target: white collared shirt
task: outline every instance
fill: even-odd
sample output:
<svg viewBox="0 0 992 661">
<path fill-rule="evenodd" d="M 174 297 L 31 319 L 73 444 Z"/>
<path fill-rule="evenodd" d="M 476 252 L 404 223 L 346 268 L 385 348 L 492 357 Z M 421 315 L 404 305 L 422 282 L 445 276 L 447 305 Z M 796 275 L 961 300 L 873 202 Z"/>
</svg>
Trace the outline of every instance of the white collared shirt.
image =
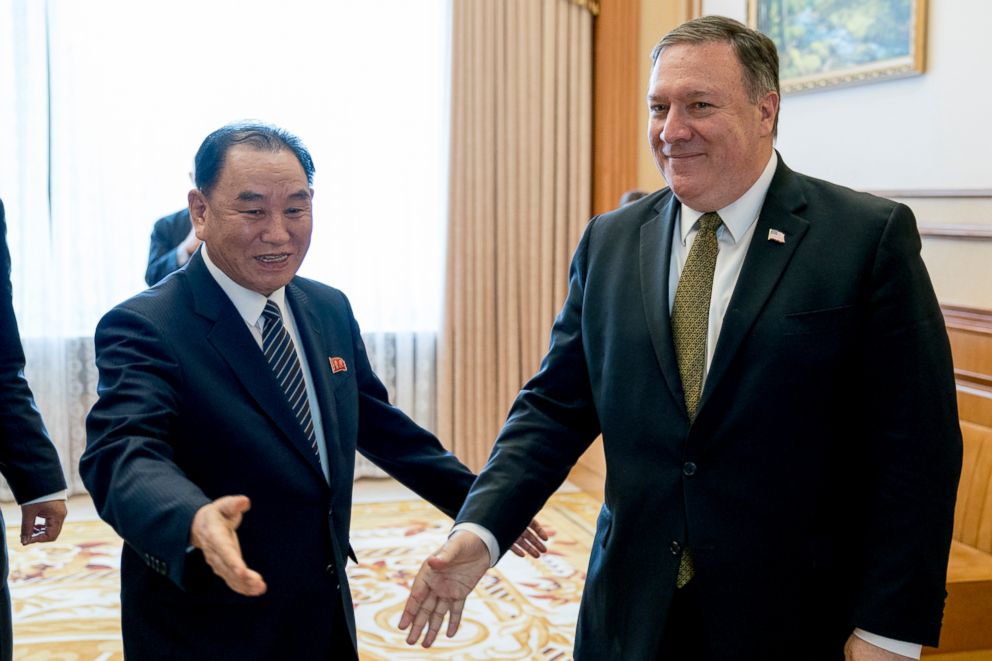
<svg viewBox="0 0 992 661">
<path fill-rule="evenodd" d="M 213 263 L 209 257 L 206 244 L 202 244 L 200 248 L 204 261 L 209 272 L 231 301 L 248 327 L 261 351 L 263 344 L 263 326 L 262 313 L 267 302 L 271 300 L 278 306 L 282 315 L 284 324 L 294 344 L 302 369 L 322 469 L 325 479 L 329 481 L 329 464 L 319 405 L 312 379 L 306 352 L 301 349 L 302 345 L 292 309 L 285 300 L 285 287 L 279 288 L 268 297 L 239 285 Z"/>
<path fill-rule="evenodd" d="M 728 206 L 718 210 L 694 210 L 683 204 L 676 218 L 669 272 L 669 313 L 671 313 L 680 276 L 698 231 L 698 220 L 706 211 L 716 211 L 724 223 L 717 229 L 718 252 L 715 266 L 709 316 L 704 377 L 708 372 L 722 327 L 723 320 L 743 265 L 746 254 L 754 233 L 757 221 L 778 162 L 777 155 L 773 151 L 768 163 L 754 184 L 739 198 Z"/>
</svg>

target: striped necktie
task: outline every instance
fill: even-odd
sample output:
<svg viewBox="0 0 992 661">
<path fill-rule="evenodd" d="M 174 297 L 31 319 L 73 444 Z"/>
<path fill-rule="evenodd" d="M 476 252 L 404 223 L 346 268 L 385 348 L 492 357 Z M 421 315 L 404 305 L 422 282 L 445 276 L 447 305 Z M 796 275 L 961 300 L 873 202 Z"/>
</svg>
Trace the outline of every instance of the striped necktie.
<svg viewBox="0 0 992 661">
<path fill-rule="evenodd" d="M 686 408 L 691 420 L 695 417 L 701 394 L 705 368 L 708 321 L 716 259 L 718 252 L 716 232 L 722 222 L 718 214 L 711 212 L 702 215 L 699 219 L 699 227 L 679 280 L 672 311 L 672 330 L 678 365 L 683 386 Z M 694 565 L 690 551 L 687 547 L 682 550 L 675 587 L 681 589 L 694 577 Z"/>
<path fill-rule="evenodd" d="M 263 352 L 279 384 L 285 393 L 288 401 L 315 454 L 319 457 L 314 427 L 304 379 L 299 359 L 293 342 L 284 325 L 280 310 L 276 303 L 270 300 L 266 304 L 262 314 L 264 320 L 263 341 Z"/>
</svg>

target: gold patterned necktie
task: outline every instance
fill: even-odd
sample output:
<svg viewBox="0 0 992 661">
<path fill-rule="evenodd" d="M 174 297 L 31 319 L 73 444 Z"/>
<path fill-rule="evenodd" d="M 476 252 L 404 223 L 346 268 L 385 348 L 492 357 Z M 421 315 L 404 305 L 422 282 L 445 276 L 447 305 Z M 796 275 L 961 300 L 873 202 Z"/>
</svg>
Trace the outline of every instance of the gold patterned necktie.
<svg viewBox="0 0 992 661">
<path fill-rule="evenodd" d="M 722 221 L 717 213 L 711 212 L 701 216 L 698 221 L 699 227 L 678 283 L 671 316 L 674 344 L 684 392 L 685 403 L 690 419 L 694 419 L 700 398 L 705 368 L 708 321 L 716 259 L 718 251 L 716 232 Z M 681 555 L 675 586 L 681 590 L 694 576 L 693 560 L 688 548 L 684 548 Z"/>
<path fill-rule="evenodd" d="M 708 322 L 714 271 L 718 249 L 716 232 L 722 221 L 717 213 L 711 212 L 701 216 L 698 221 L 699 227 L 678 283 L 671 318 L 674 343 L 686 405 L 690 418 L 694 418 L 701 394 L 705 368 Z"/>
</svg>

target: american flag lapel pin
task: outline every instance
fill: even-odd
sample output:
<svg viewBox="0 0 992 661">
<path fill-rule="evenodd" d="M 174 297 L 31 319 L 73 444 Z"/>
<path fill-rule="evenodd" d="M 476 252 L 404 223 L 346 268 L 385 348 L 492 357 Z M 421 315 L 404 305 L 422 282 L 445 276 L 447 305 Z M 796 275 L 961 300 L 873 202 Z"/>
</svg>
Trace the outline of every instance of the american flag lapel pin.
<svg viewBox="0 0 992 661">
<path fill-rule="evenodd" d="M 347 372 L 347 366 L 345 360 L 340 357 L 334 356 L 328 358 L 332 372 L 332 373 Z"/>
<path fill-rule="evenodd" d="M 768 236 L 768 241 L 777 242 L 775 243 L 784 244 L 785 242 L 785 236 L 783 232 L 779 230 L 775 229 L 769 229 Z"/>
</svg>

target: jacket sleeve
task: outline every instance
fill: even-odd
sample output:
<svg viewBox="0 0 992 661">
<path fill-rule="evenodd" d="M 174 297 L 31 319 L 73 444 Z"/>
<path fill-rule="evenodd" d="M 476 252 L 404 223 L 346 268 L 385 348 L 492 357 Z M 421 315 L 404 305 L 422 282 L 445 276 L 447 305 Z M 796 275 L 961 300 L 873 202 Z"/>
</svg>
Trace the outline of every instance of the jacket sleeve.
<svg viewBox="0 0 992 661">
<path fill-rule="evenodd" d="M 417 424 L 398 408 L 389 403 L 387 390 L 372 370 L 358 325 L 345 298 L 353 345 L 358 393 L 358 450 L 386 472 L 449 516 L 454 518 L 475 478 L 474 474 L 446 449 L 434 435 Z"/>
<path fill-rule="evenodd" d="M 96 360 L 99 372 L 98 399 L 87 418 L 87 447 L 80 461 L 80 473 L 102 518 L 111 525 L 126 542 L 154 566 L 165 569 L 170 579 L 181 586 L 192 521 L 196 511 L 211 500 L 184 473 L 175 460 L 169 433 L 175 426 L 180 404 L 178 394 L 183 377 L 182 369 L 169 344 L 152 322 L 135 311 L 119 306 L 107 314 L 98 325 L 95 338 Z"/>
<path fill-rule="evenodd" d="M 863 574 L 855 615 L 856 627 L 895 639 L 937 646 L 945 595 L 945 583 L 962 449 L 950 348 L 942 315 L 920 254 L 921 244 L 911 210 L 897 204 L 889 217 L 878 246 L 869 289 L 862 357 L 861 399 L 869 409 L 863 419 L 869 421 L 864 456 L 851 459 L 865 464 L 868 497 L 864 505 L 864 531 Z"/>
<path fill-rule="evenodd" d="M 178 244 L 172 241 L 164 218 L 156 223 L 151 234 L 148 261 L 145 277 L 146 284 L 150 287 L 154 285 L 178 268 L 176 249 Z"/>
<path fill-rule="evenodd" d="M 13 307 L 10 274 L 10 257 L 6 241 L 6 230 L 3 207 L 0 201 L 0 471 L 6 479 L 18 502 L 24 502 L 65 489 L 66 484 L 57 453 L 43 422 L 24 374 L 25 360 Z"/>
</svg>

